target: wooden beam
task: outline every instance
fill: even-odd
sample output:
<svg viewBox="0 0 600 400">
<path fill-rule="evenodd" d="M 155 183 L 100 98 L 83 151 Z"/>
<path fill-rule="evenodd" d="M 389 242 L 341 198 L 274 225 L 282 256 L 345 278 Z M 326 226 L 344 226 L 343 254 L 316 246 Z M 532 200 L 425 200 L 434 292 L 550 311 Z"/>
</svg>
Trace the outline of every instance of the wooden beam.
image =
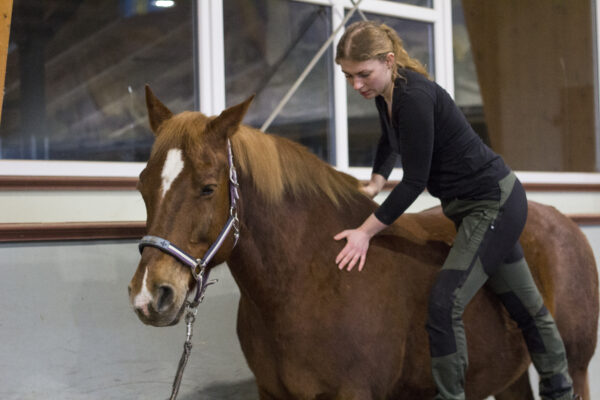
<svg viewBox="0 0 600 400">
<path fill-rule="evenodd" d="M 123 222 L 76 222 L 54 223 L 0 223 L 0 243 L 17 242 L 58 241 L 85 240 L 137 240 L 144 236 L 146 231 L 146 223 L 143 221 L 125 221 Z"/>
<path fill-rule="evenodd" d="M 507 0 L 498 1 L 462 0 L 463 10 L 482 97 L 485 117 L 492 148 L 503 157 L 513 170 L 526 171 L 556 171 L 591 172 L 596 170 L 596 146 L 594 85 L 595 80 L 593 8 L 594 2 L 589 1 Z"/>
<path fill-rule="evenodd" d="M 1 121 L 4 92 L 6 69 L 8 51 L 11 20 L 13 0 L 2 0 L 0 3 L 0 121 Z"/>
</svg>

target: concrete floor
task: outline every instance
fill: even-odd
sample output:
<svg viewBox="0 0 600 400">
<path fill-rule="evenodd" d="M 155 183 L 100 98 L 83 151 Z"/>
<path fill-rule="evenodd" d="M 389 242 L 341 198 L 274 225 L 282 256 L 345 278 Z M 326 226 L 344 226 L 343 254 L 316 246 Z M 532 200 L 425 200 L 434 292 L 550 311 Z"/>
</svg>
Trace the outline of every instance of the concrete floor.
<svg viewBox="0 0 600 400">
<path fill-rule="evenodd" d="M 168 399 L 185 338 L 185 325 L 163 328 L 147 327 L 139 321 L 128 304 L 127 285 L 139 259 L 135 243 L 90 242 L 63 245 L 25 245 L 0 247 L 0 269 L 3 283 L 0 297 L 0 400 L 45 399 Z M 241 353 L 235 332 L 235 321 L 238 297 L 237 289 L 224 266 L 213 274 L 221 281 L 208 289 L 206 298 L 199 310 L 194 329 L 193 348 L 180 391 L 179 399 L 258 399 L 252 376 Z"/>
<path fill-rule="evenodd" d="M 145 326 L 135 316 L 128 303 L 127 286 L 139 259 L 136 242 L 78 242 L 69 244 L 0 245 L 0 275 L 3 279 L 0 294 L 0 400 L 71 399 L 83 400 L 98 399 L 168 399 L 185 337 L 185 325 L 157 328 Z M 193 349 L 183 380 L 179 400 L 208 399 L 254 400 L 258 398 L 252 376 L 241 353 L 235 332 L 238 291 L 226 267 L 219 267 L 213 275 L 221 281 L 208 289 L 205 301 L 200 307 L 194 328 Z M 593 399 L 600 397 L 600 356 L 595 356 L 590 370 Z M 597 261 L 600 266 L 600 226 L 584 229 L 595 249 Z"/>
</svg>

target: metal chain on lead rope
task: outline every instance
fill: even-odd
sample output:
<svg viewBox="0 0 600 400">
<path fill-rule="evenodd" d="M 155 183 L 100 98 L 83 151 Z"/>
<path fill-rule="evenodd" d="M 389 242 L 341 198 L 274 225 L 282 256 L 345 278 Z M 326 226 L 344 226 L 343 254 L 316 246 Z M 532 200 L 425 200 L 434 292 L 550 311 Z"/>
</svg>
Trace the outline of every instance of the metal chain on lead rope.
<svg viewBox="0 0 600 400">
<path fill-rule="evenodd" d="M 186 308 L 188 309 L 185 317 L 186 327 L 186 339 L 183 346 L 183 352 L 181 356 L 176 374 L 173 383 L 171 396 L 168 400 L 176 400 L 179 390 L 183 375 L 183 373 L 190 355 L 192 347 L 193 325 L 198 309 L 198 304 L 191 308 L 189 302 Z"/>
</svg>

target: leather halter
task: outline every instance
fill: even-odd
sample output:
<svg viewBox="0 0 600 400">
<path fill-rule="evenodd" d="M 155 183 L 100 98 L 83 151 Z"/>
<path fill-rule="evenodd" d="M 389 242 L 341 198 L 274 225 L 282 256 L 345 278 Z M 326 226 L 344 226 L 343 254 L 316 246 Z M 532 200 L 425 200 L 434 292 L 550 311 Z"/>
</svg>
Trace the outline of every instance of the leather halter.
<svg viewBox="0 0 600 400">
<path fill-rule="evenodd" d="M 202 258 L 196 258 L 192 256 L 166 239 L 152 235 L 146 235 L 139 242 L 138 247 L 141 255 L 145 247 L 154 247 L 171 256 L 190 268 L 192 275 L 196 281 L 196 293 L 193 302 L 190 307 L 195 307 L 202 301 L 206 288 L 215 281 L 208 282 L 208 279 L 210 270 L 207 266 L 220 248 L 233 228 L 234 234 L 234 248 L 239 238 L 239 224 L 237 203 L 239 199 L 239 185 L 236 170 L 233 161 L 231 143 L 228 139 L 227 143 L 229 172 L 230 206 L 229 217 L 225 225 L 213 243 Z"/>
</svg>

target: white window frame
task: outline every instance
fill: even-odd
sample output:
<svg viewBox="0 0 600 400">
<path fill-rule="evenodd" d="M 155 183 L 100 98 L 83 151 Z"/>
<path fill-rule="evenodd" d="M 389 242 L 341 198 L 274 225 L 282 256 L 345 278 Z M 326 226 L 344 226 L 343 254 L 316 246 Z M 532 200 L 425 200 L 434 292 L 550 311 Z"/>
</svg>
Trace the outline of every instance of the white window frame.
<svg viewBox="0 0 600 400">
<path fill-rule="evenodd" d="M 196 7 L 198 26 L 198 36 L 195 41 L 199 67 L 197 80 L 200 110 L 209 116 L 220 113 L 225 107 L 226 102 L 225 95 L 223 0 L 196 0 Z M 450 0 L 433 0 L 433 8 L 418 7 L 384 0 L 362 0 L 359 9 L 364 12 L 372 13 L 425 22 L 433 24 L 434 58 L 435 80 L 453 96 L 454 92 L 454 79 L 452 45 L 452 25 L 451 4 Z M 41 161 L 37 160 L 0 160 L 0 175 L 11 176 L 75 176 L 98 177 L 137 177 L 146 164 L 139 162 Z M 350 167 L 348 156 L 347 95 L 347 87 L 343 73 L 336 65 L 334 71 L 334 97 L 335 135 L 334 139 L 336 159 L 332 163 L 338 169 L 351 174 L 360 179 L 370 179 L 371 168 Z M 570 173 L 526 172 L 522 174 L 527 182 L 560 183 L 600 183 L 600 173 Z M 299 2 L 323 5 L 331 7 L 332 27 L 337 27 L 342 21 L 345 11 L 354 7 L 351 0 L 289 0 Z M 597 0 L 591 0 L 595 8 L 595 25 L 600 19 L 600 8 Z M 390 180 L 400 180 L 403 172 L 397 169 L 392 172 Z M 596 51 L 600 54 L 600 29 L 596 29 Z M 597 163 L 600 164 L 600 140 L 596 142 L 597 150 Z M 600 107 L 600 91 L 597 90 L 598 107 Z M 596 65 L 599 83 L 600 81 L 600 68 Z M 341 31 L 333 44 L 335 46 L 342 33 Z M 596 130 L 600 130 L 600 123 L 596 122 Z"/>
</svg>

